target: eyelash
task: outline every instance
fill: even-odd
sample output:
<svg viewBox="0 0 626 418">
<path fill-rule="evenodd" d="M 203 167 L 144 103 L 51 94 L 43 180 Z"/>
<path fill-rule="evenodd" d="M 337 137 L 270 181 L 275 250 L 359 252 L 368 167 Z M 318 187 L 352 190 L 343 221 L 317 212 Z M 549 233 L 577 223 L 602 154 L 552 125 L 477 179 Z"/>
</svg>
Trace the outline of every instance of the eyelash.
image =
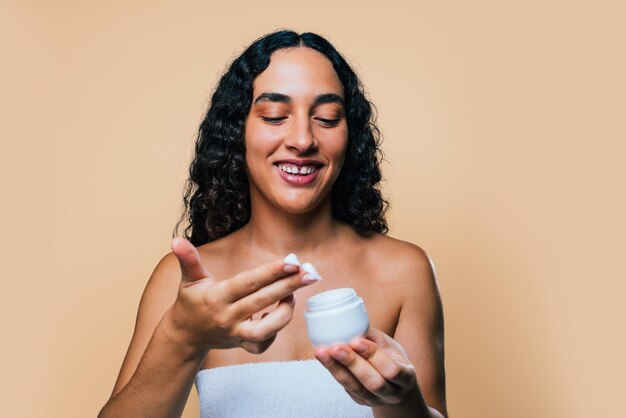
<svg viewBox="0 0 626 418">
<path fill-rule="evenodd" d="M 285 117 L 272 118 L 266 117 L 261 117 L 262 121 L 263 119 L 264 121 L 272 124 L 276 124 L 285 119 L 287 118 Z"/>
<path fill-rule="evenodd" d="M 316 119 L 328 126 L 335 126 L 339 123 L 340 119 L 328 119 L 318 118 Z M 271 124 L 278 124 L 283 120 L 287 118 L 285 117 L 271 118 L 265 117 L 261 117 L 262 120 Z"/>
</svg>

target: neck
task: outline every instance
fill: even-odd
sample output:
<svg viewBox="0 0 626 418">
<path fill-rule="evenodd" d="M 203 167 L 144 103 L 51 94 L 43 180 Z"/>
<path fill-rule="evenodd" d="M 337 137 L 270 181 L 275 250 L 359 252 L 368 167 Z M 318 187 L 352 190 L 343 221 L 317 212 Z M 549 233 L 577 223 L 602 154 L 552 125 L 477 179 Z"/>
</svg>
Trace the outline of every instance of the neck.
<svg viewBox="0 0 626 418">
<path fill-rule="evenodd" d="M 319 253 L 331 241 L 336 237 L 341 227 L 341 222 L 333 218 L 329 192 L 327 197 L 315 210 L 305 213 L 298 214 L 281 212 L 276 208 L 268 204 L 258 204 L 251 207 L 251 219 L 242 230 L 245 240 L 254 251 L 264 253 L 269 257 L 283 257 L 292 252 L 300 257 Z"/>
</svg>

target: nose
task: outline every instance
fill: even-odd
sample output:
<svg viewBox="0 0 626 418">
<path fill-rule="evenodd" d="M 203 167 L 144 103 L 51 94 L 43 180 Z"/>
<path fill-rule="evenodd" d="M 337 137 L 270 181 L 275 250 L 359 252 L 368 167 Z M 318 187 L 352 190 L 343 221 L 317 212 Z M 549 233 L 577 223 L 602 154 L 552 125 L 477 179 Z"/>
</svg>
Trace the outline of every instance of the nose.
<svg viewBox="0 0 626 418">
<path fill-rule="evenodd" d="M 316 149 L 318 145 L 312 131 L 312 126 L 308 118 L 296 118 L 288 135 L 285 141 L 285 145 L 292 150 L 297 152 L 300 154 L 306 154 Z"/>
</svg>

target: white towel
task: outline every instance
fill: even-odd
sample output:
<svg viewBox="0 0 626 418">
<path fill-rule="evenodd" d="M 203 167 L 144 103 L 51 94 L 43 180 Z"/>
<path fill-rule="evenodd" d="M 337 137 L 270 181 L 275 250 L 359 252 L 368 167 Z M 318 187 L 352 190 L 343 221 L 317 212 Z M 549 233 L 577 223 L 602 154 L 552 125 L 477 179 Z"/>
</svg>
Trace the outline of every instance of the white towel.
<svg viewBox="0 0 626 418">
<path fill-rule="evenodd" d="M 317 418 L 321 417 L 328 418 L 373 418 L 372 408 L 357 403 L 351 399 L 344 389 L 324 367 L 315 359 L 290 361 L 253 363 L 241 364 L 202 370 L 196 375 L 195 382 L 200 401 L 201 418 Z"/>
</svg>

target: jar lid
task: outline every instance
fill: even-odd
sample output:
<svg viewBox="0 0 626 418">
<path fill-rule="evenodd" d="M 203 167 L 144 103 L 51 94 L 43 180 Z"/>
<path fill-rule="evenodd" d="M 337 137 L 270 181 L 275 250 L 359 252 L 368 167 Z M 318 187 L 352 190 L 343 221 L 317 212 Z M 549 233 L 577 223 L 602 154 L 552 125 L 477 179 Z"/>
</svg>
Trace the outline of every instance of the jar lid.
<svg viewBox="0 0 626 418">
<path fill-rule="evenodd" d="M 349 304 L 357 300 L 357 294 L 355 290 L 351 288 L 339 288 L 320 293 L 311 297 L 307 301 L 307 306 L 309 311 L 316 311 L 334 308 Z"/>
</svg>

